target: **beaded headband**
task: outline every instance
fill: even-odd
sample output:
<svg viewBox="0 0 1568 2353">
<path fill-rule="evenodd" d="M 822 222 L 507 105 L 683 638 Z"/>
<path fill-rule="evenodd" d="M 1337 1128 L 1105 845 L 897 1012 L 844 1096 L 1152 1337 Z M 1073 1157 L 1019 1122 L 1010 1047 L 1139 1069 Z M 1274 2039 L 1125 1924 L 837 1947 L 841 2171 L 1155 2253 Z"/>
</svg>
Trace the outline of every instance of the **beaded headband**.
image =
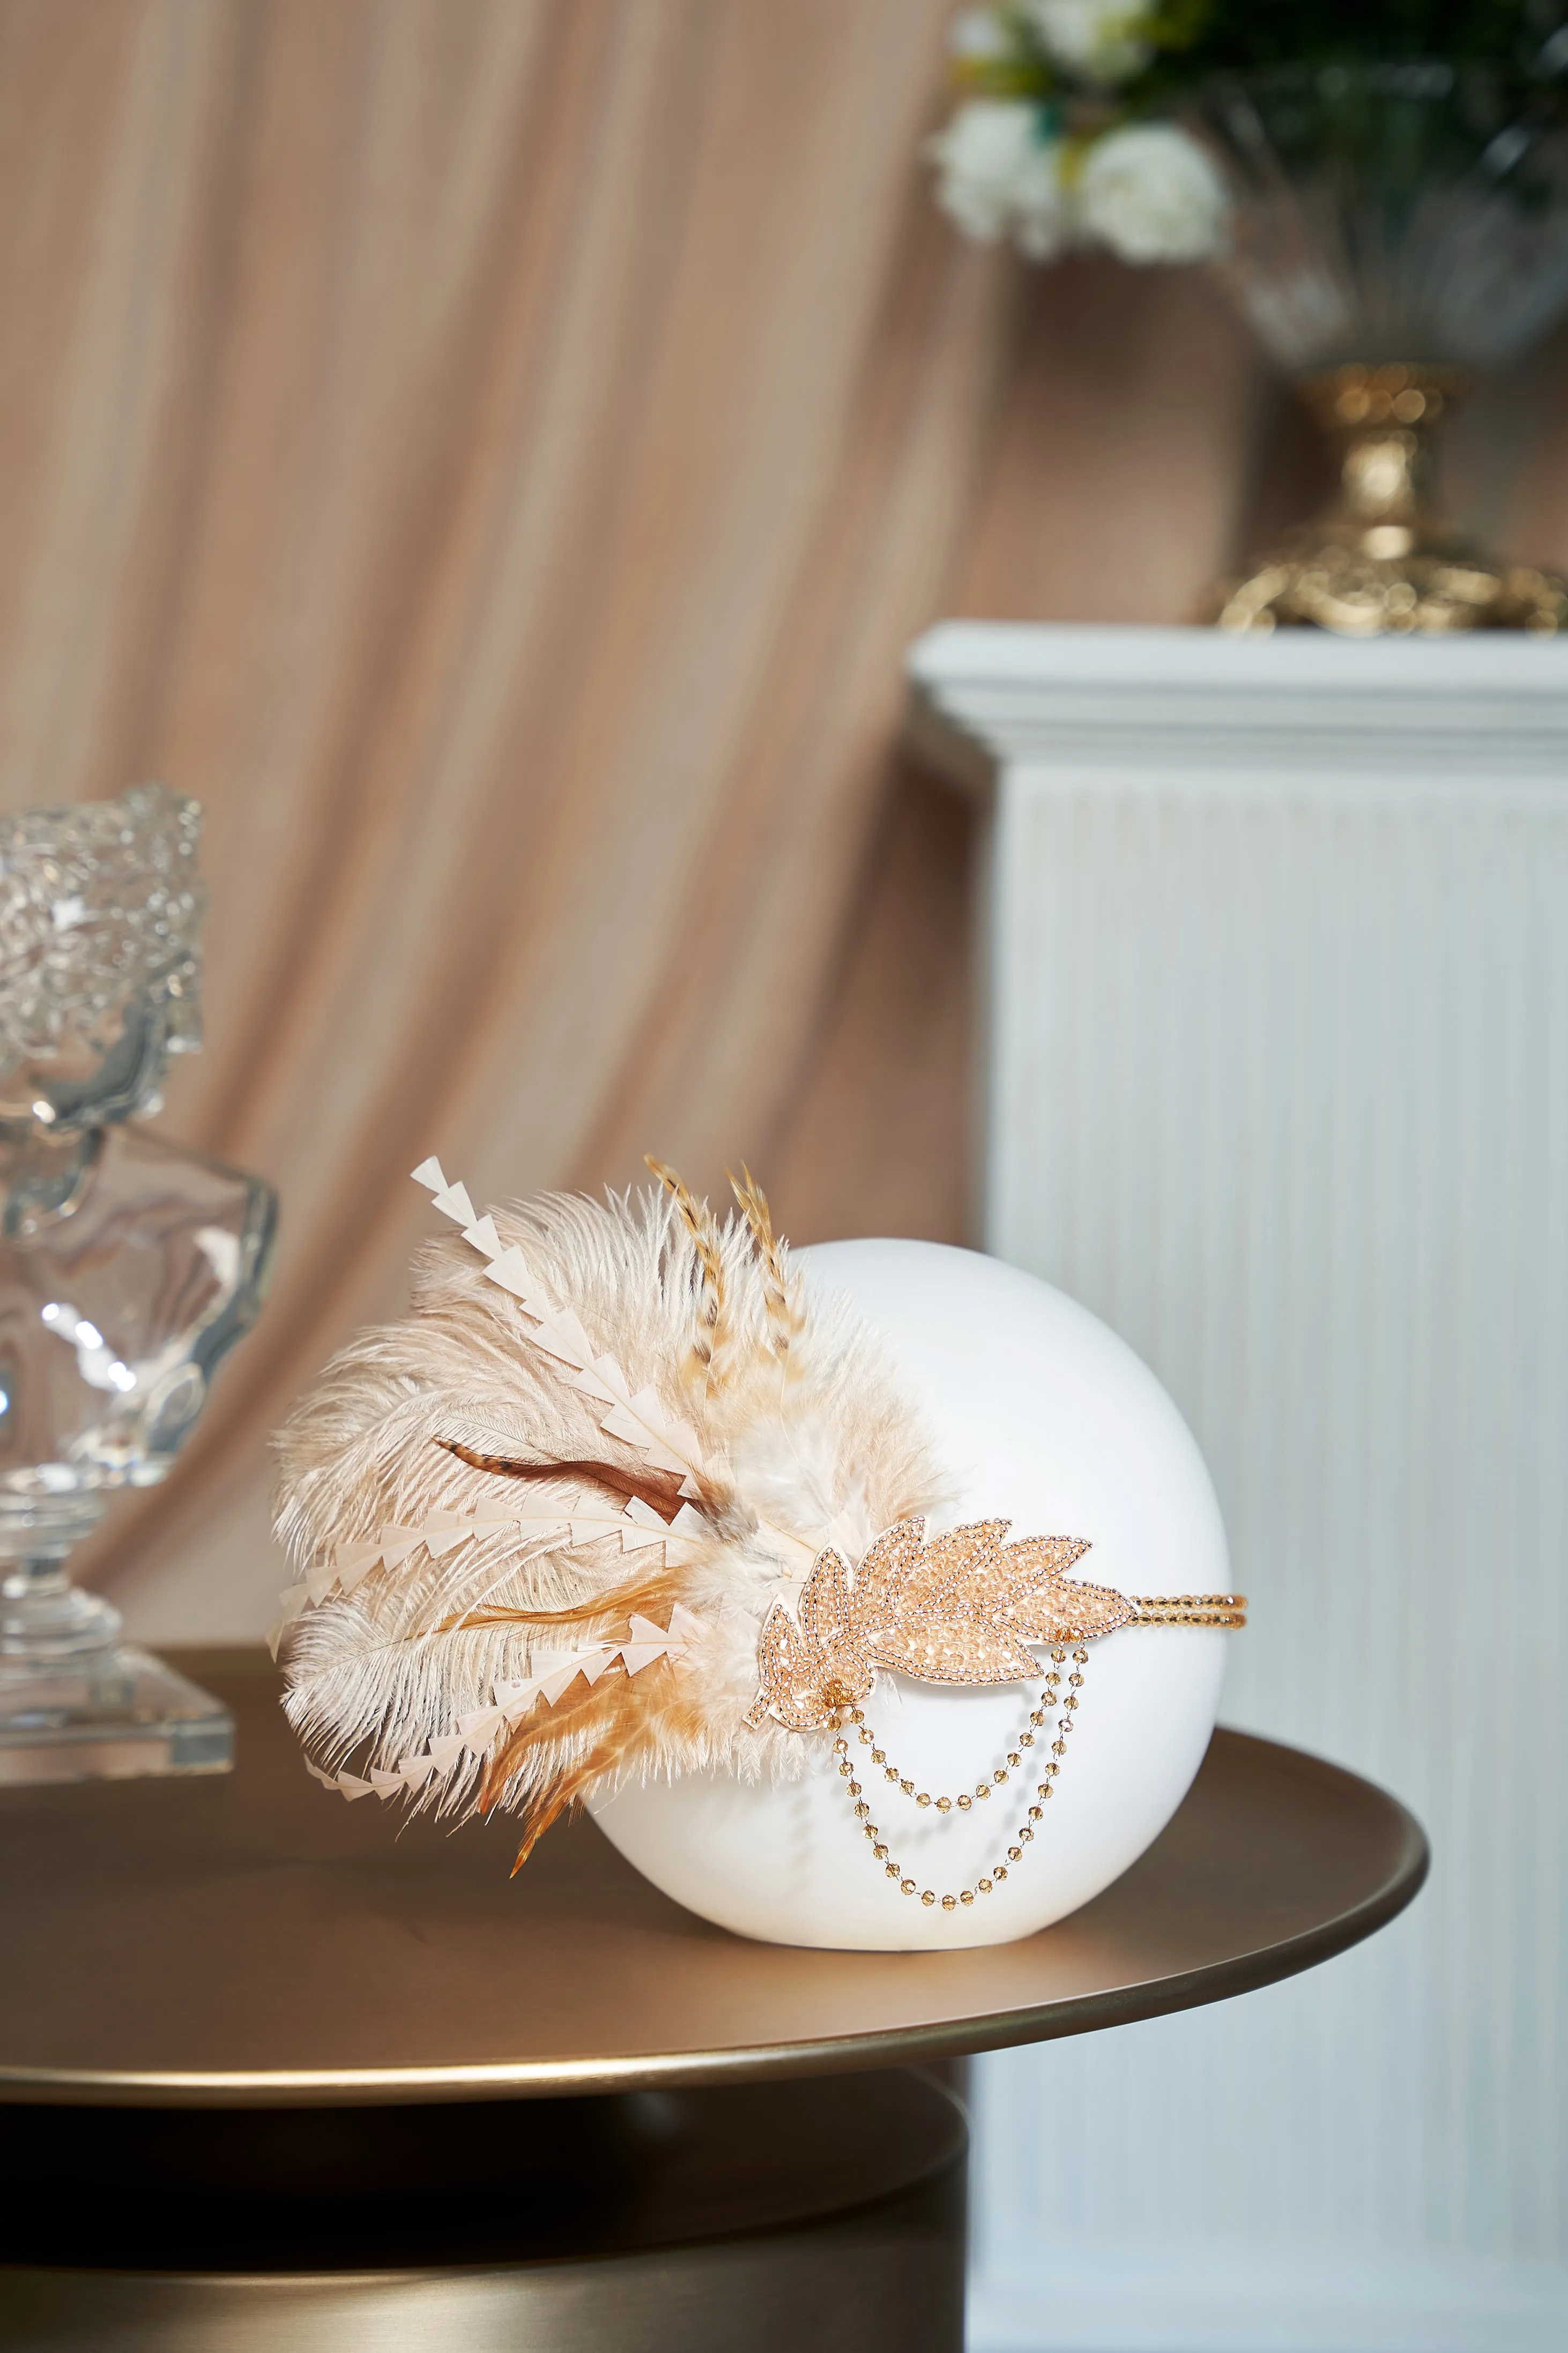
<svg viewBox="0 0 1568 2353">
<path fill-rule="evenodd" d="M 660 1163 L 657 1191 L 600 1203 L 559 1196 L 478 1217 L 466 1189 L 429 1159 L 415 1174 L 462 1234 L 425 1255 L 408 1319 L 362 1336 L 335 1359 L 282 1430 L 279 1535 L 299 1566 L 272 1641 L 287 1645 L 288 1707 L 317 1778 L 352 1799 L 371 1794 L 454 1815 L 510 1810 L 524 1819 L 520 1862 L 563 1809 L 635 1779 L 721 1765 L 744 1778 L 789 1778 L 808 1768 L 826 1731 L 875 1858 L 905 1892 L 954 1909 L 1007 1871 L 950 1897 L 904 1883 L 848 1761 L 851 1731 L 899 1790 L 922 1808 L 965 1812 L 1011 1777 L 1058 1703 L 1061 1712 L 1030 1815 L 1037 1820 L 1060 1771 L 1092 1641 L 1136 1627 L 1240 1628 L 1246 1603 L 1237 1595 L 1132 1596 L 1068 1574 L 1090 1546 L 1083 1535 L 1023 1535 L 1000 1518 L 928 1532 L 943 1502 L 942 1465 L 877 1336 L 845 1301 L 808 1294 L 748 1172 L 725 1225 Z M 888 1673 L 950 1686 L 1036 1682 L 1040 1648 L 1053 1663 L 1001 1769 L 969 1793 L 931 1796 L 889 1765 L 860 1707 Z M 1015 1862 L 1034 1833 L 1026 1821 L 1006 1853 Z"/>
</svg>

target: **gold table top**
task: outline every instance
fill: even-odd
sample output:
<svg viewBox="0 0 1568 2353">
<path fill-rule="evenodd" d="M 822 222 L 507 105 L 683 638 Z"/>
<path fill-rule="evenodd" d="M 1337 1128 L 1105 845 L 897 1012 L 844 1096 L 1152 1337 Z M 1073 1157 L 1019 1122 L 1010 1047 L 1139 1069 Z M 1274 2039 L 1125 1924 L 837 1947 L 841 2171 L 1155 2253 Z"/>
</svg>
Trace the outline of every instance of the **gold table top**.
<svg viewBox="0 0 1568 2353">
<path fill-rule="evenodd" d="M 826 2073 L 991 2049 L 1109 2026 L 1237 1994 L 1310 1967 L 1368 1936 L 1411 1901 L 1428 1862 L 1421 1829 L 1397 1802 L 1367 1782 L 1300 1751 L 1221 1730 L 1185 1802 L 1153 1848 L 1098 1900 L 1052 1928 L 1017 1943 L 945 1955 L 837 1953 L 750 1943 L 697 1919 L 640 1879 L 586 1820 L 554 1830 L 514 1881 L 509 1825 L 400 1825 L 377 1800 L 333 1801 L 308 1777 L 276 1704 L 278 1676 L 261 1651 L 187 1651 L 177 1663 L 236 1709 L 238 1764 L 233 1775 L 0 1791 L 0 2099 L 151 2105 L 394 2102 L 554 2095 Z"/>
</svg>

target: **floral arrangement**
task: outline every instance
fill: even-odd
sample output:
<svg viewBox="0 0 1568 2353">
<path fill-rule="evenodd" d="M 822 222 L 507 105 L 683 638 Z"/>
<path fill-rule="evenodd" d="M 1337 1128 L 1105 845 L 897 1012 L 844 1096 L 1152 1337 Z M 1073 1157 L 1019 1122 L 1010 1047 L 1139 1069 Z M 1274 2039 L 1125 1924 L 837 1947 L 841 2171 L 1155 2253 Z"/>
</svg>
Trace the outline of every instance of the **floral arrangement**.
<svg viewBox="0 0 1568 2353">
<path fill-rule="evenodd" d="M 931 144 L 940 205 L 967 236 L 988 243 L 1009 237 L 1027 259 L 1045 262 L 1076 248 L 1102 246 L 1131 265 L 1196 263 L 1217 252 L 1225 242 L 1229 201 L 1226 181 L 1205 143 L 1180 121 L 1203 86 L 1226 75 L 1436 59 L 1486 69 L 1500 120 L 1558 111 L 1568 68 L 1568 19 L 1560 0 L 1301 0 L 1259 7 L 1254 0 L 1006 0 L 961 15 L 951 37 L 961 103 Z"/>
</svg>

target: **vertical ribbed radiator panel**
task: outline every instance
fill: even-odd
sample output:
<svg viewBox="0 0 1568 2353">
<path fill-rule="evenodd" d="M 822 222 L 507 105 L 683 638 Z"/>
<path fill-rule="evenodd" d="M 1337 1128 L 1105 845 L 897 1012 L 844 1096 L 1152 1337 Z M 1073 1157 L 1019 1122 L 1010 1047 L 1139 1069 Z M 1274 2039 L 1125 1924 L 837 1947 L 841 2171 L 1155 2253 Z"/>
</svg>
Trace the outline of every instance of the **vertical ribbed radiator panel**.
<svg viewBox="0 0 1568 2353">
<path fill-rule="evenodd" d="M 1225 1716 L 1363 1769 L 1406 1799 L 1433 1836 L 1435 1873 L 1415 1911 L 1366 1947 L 1292 1983 L 1206 2011 L 981 2063 L 975 2247 L 980 2347 L 1542 2348 L 1568 2340 L 1568 764 L 1552 776 L 1530 751 L 1489 770 L 1486 736 L 1421 759 L 1229 739 L 1198 758 L 1176 726 L 1133 756 L 1079 725 L 1057 758 L 1033 745 L 1000 760 L 991 830 L 985 1243 L 1100 1313 L 1152 1365 L 1191 1422 L 1214 1472 L 1253 1624 L 1233 1645 Z"/>
</svg>

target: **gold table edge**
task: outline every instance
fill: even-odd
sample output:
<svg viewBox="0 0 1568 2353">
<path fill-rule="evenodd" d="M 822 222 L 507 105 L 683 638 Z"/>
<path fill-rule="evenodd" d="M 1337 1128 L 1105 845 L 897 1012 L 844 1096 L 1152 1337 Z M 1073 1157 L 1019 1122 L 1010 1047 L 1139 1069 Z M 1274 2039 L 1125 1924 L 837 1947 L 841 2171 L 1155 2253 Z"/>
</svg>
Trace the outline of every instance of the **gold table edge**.
<svg viewBox="0 0 1568 2353">
<path fill-rule="evenodd" d="M 1397 1799 L 1379 1792 L 1400 1817 L 1405 1838 L 1399 1861 L 1382 1886 L 1346 1911 L 1286 1938 L 1183 1972 L 959 2021 L 942 2021 L 838 2037 L 675 2053 L 632 2053 L 607 2060 L 589 2058 L 342 2070 L 163 2071 L 0 2068 L 0 2102 L 30 2105 L 214 2106 L 410 2104 L 601 2094 L 655 2088 L 715 2086 L 786 2076 L 832 2073 L 984 2052 L 1130 2023 L 1257 1989 L 1336 1956 L 1373 1934 L 1409 1905 L 1429 1874 L 1430 1848 L 1420 1824 Z"/>
</svg>

